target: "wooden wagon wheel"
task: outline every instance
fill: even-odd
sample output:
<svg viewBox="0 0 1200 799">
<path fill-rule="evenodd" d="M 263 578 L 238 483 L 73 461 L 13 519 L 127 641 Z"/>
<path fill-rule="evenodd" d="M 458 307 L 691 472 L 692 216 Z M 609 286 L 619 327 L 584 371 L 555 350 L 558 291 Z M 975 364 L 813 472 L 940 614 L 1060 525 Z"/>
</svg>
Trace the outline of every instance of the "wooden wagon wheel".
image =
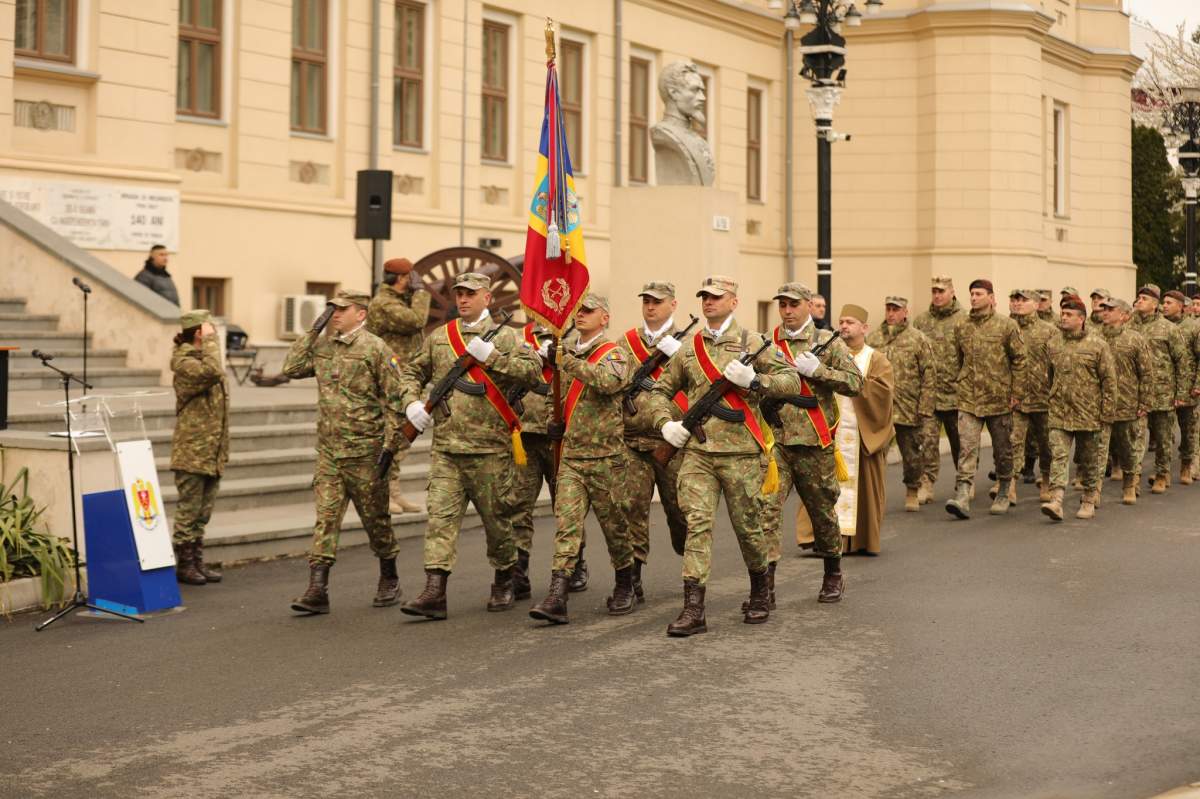
<svg viewBox="0 0 1200 799">
<path fill-rule="evenodd" d="M 425 256 L 414 265 L 414 271 L 419 274 L 431 296 L 429 317 L 425 329 L 427 333 L 457 316 L 453 286 L 459 275 L 469 272 L 479 272 L 489 276 L 492 281 L 493 302 L 491 308 L 493 313 L 506 309 L 516 317 L 520 308 L 519 300 L 521 272 L 513 263 L 487 250 L 470 247 L 453 247 L 436 251 Z"/>
</svg>

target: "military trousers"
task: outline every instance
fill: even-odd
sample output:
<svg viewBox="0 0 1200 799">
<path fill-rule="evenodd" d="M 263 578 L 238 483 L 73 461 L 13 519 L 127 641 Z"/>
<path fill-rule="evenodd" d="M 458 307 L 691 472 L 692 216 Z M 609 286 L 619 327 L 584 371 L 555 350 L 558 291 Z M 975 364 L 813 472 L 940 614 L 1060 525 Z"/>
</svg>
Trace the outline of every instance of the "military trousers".
<svg viewBox="0 0 1200 799">
<path fill-rule="evenodd" d="M 635 558 L 641 562 L 647 562 L 650 547 L 649 520 L 653 494 L 656 488 L 667 522 L 672 545 L 678 553 L 682 553 L 687 533 L 687 521 L 679 507 L 677 492 L 678 477 L 682 456 L 678 452 L 664 467 L 653 458 L 653 450 L 640 450 L 628 447 L 625 490 L 628 502 L 628 517 L 629 535 L 633 548 Z"/>
<path fill-rule="evenodd" d="M 427 497 L 429 520 L 424 540 L 424 568 L 453 572 L 457 559 L 457 545 L 463 516 L 469 502 L 473 504 L 481 517 L 485 533 L 487 559 L 494 570 L 507 569 L 516 563 L 516 548 L 513 541 L 512 508 L 515 479 L 515 469 L 510 451 L 474 454 L 449 453 L 436 451 L 432 452 Z"/>
<path fill-rule="evenodd" d="M 781 516 L 783 507 L 794 486 L 812 524 L 814 541 L 814 553 L 822 557 L 840 557 L 842 538 L 836 512 L 836 504 L 841 490 L 837 480 L 834 446 L 826 447 L 797 445 L 791 446 L 778 445 L 773 449 L 780 475 L 779 491 L 763 497 L 763 527 L 768 562 L 777 562 L 781 557 Z"/>
<path fill-rule="evenodd" d="M 756 573 L 766 568 L 768 561 L 762 526 L 762 486 L 767 466 L 767 456 L 760 454 L 715 454 L 687 447 L 683 452 L 679 470 L 678 489 L 679 504 L 687 520 L 688 529 L 683 558 L 683 578 L 696 580 L 701 586 L 707 583 L 711 571 L 713 527 L 718 500 L 724 496 L 727 509 L 747 570 Z"/>
<path fill-rule="evenodd" d="M 1065 490 L 1069 480 L 1072 448 L 1073 442 L 1079 455 L 1079 473 L 1085 493 L 1097 492 L 1103 475 L 1103 463 L 1098 463 L 1097 452 L 1102 440 L 1102 431 L 1071 431 L 1058 428 L 1050 428 L 1049 435 L 1052 458 L 1050 477 L 1050 488 Z"/>
<path fill-rule="evenodd" d="M 1040 468 L 1043 475 L 1049 475 L 1052 459 L 1049 444 L 1048 412 L 1043 411 L 1027 413 L 1016 409 L 1012 416 L 1011 450 L 1015 461 L 1020 458 L 1022 464 L 1031 462 L 1026 457 L 1032 458 L 1035 453 L 1040 463 Z"/>
<path fill-rule="evenodd" d="M 1011 443 L 1012 413 L 1008 413 L 985 417 L 979 417 L 963 411 L 959 411 L 960 454 L 957 478 L 958 482 L 973 485 L 978 466 L 982 431 L 986 427 L 991 437 L 994 465 L 997 480 L 1002 481 L 1013 478 L 1013 452 Z"/>
<path fill-rule="evenodd" d="M 326 453 L 318 452 L 313 488 L 316 508 L 316 520 L 312 545 L 308 557 L 310 564 L 333 564 L 336 560 L 337 549 L 345 513 L 349 503 L 353 503 L 367 534 L 373 553 L 380 558 L 391 558 L 396 556 L 398 549 L 388 510 L 388 481 L 376 479 L 378 453 L 349 458 L 336 458 Z"/>
<path fill-rule="evenodd" d="M 1147 426 L 1149 433 L 1149 447 L 1154 453 L 1154 475 L 1166 476 L 1170 474 L 1172 462 L 1172 451 L 1174 440 L 1175 414 L 1170 410 L 1151 411 L 1146 418 Z M 1146 471 L 1144 463 L 1142 471 Z M 1150 455 L 1148 450 L 1145 455 Z"/>
<path fill-rule="evenodd" d="M 173 542 L 178 544 L 203 541 L 206 528 L 211 516 L 219 488 L 220 477 L 206 475 L 176 470 L 174 474 L 175 484 L 178 493 L 173 532 Z"/>
<path fill-rule="evenodd" d="M 1180 435 L 1179 452 L 1181 460 L 1191 461 L 1195 459 L 1197 445 L 1196 434 L 1197 410 L 1196 406 L 1182 406 L 1175 409 Z"/>
<path fill-rule="evenodd" d="M 1145 418 L 1137 418 L 1132 420 L 1118 421 L 1105 426 L 1102 443 L 1105 456 L 1101 463 L 1101 469 L 1110 454 L 1115 465 L 1128 475 L 1133 475 L 1135 484 L 1140 478 L 1144 451 L 1143 444 L 1145 433 Z"/>
<path fill-rule="evenodd" d="M 934 416 L 925 420 L 923 427 L 925 434 L 923 445 L 925 457 L 925 476 L 931 484 L 936 483 L 940 469 L 941 456 L 940 451 L 940 430 L 945 430 L 951 453 L 953 464 L 958 465 L 961 452 L 960 436 L 958 426 L 958 410 L 936 410 Z"/>
<path fill-rule="evenodd" d="M 517 549 L 528 552 L 532 546 L 534 510 L 544 482 L 549 488 L 552 500 L 555 493 L 554 466 L 553 460 L 554 456 L 552 441 L 548 435 L 522 432 L 521 439 L 528 460 L 524 466 L 515 466 L 514 489 L 514 508 L 512 518 L 512 532 L 514 543 Z"/>
<path fill-rule="evenodd" d="M 626 455 L 622 454 L 597 458 L 563 458 L 559 469 L 555 510 L 556 526 L 553 571 L 570 571 L 574 570 L 583 543 L 585 519 L 590 508 L 595 513 L 606 541 L 614 571 L 632 565 L 634 553 L 630 540 L 627 522 L 626 475 Z"/>
<path fill-rule="evenodd" d="M 925 437 L 924 424 L 911 426 L 895 424 L 895 437 L 902 461 L 903 482 L 906 487 L 914 490 L 919 488 L 924 475 L 926 466 L 923 446 Z"/>
</svg>

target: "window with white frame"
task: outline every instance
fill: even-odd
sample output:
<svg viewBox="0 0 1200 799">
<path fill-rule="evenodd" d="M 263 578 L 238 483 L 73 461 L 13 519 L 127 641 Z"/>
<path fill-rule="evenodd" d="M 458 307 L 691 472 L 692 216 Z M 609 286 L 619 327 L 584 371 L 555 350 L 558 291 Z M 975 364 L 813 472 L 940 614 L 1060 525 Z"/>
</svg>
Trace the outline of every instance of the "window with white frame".
<svg viewBox="0 0 1200 799">
<path fill-rule="evenodd" d="M 1069 187 L 1068 183 L 1069 169 L 1069 118 L 1067 105 L 1056 102 L 1053 107 L 1053 193 L 1054 213 L 1058 216 L 1069 216 Z"/>
<path fill-rule="evenodd" d="M 574 174 L 586 172 L 584 147 L 586 82 L 585 77 L 586 51 L 584 41 L 563 35 L 560 39 L 558 57 L 558 67 L 561 107 L 564 131 Z"/>
</svg>

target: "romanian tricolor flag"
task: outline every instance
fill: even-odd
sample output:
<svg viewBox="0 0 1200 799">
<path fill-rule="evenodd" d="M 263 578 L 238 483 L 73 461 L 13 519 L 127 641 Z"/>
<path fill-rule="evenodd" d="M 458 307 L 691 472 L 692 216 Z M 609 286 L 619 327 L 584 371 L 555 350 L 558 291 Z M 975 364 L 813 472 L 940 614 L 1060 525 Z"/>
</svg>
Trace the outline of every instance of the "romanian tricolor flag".
<svg viewBox="0 0 1200 799">
<path fill-rule="evenodd" d="M 546 32 L 547 44 L 547 73 L 544 116 L 541 131 L 533 196 L 531 202 L 520 299 L 527 316 L 537 320 L 557 336 L 561 336 L 587 292 L 589 283 L 579 207 L 562 119 L 552 26 L 548 23 Z"/>
</svg>

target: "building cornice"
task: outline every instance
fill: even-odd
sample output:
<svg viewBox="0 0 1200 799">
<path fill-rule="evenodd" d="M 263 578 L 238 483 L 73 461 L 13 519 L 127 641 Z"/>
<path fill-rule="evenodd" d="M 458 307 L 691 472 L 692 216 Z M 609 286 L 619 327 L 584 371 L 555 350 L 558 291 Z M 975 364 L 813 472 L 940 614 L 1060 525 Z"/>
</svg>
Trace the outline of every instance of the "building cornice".
<svg viewBox="0 0 1200 799">
<path fill-rule="evenodd" d="M 1094 49 L 1084 47 L 1055 36 L 1047 36 L 1043 44 L 1043 55 L 1048 61 L 1067 67 L 1094 74 L 1105 74 L 1122 77 L 1131 80 L 1142 64 L 1142 59 L 1127 51 Z"/>
<path fill-rule="evenodd" d="M 629 2 L 678 18 L 686 19 L 710 28 L 718 29 L 753 39 L 761 43 L 777 45 L 782 41 L 784 30 L 782 17 L 737 0 L 629 0 Z"/>
</svg>

